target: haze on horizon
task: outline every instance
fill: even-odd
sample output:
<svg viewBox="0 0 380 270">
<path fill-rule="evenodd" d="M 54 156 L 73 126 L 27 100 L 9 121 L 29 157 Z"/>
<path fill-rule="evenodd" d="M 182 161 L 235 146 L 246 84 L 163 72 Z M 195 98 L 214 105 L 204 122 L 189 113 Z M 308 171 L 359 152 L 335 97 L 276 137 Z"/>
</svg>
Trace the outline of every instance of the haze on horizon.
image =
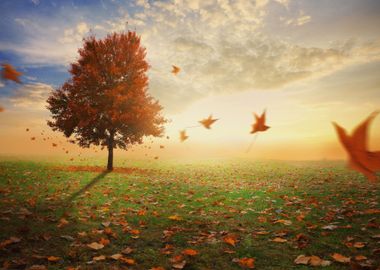
<svg viewBox="0 0 380 270">
<path fill-rule="evenodd" d="M 93 148 L 85 150 L 67 143 L 60 133 L 53 133 L 46 124 L 49 114 L 45 102 L 49 93 L 69 78 L 68 64 L 75 60 L 83 38 L 93 34 L 100 38 L 113 31 L 134 30 L 142 37 L 142 43 L 147 49 L 147 59 L 151 66 L 149 73 L 149 91 L 164 107 L 164 115 L 171 120 L 166 126 L 166 136 L 151 143 L 149 137 L 144 145 L 134 147 L 128 152 L 117 151 L 116 157 L 166 158 L 170 159 L 198 157 L 246 157 L 258 159 L 342 159 L 347 156 L 337 138 L 331 122 L 336 121 L 349 131 L 374 111 L 380 109 L 380 17 L 380 2 L 375 0 L 337 0 L 333 1 L 279 0 L 234 1 L 222 0 L 127 1 L 123 0 L 76 1 L 31 0 L 19 1 L 5 0 L 0 2 L 0 62 L 8 62 L 23 73 L 21 86 L 10 82 L 0 82 L 0 103 L 6 110 L 0 113 L 0 155 L 64 155 L 63 147 L 73 153 L 107 156 L 105 152 L 95 153 Z M 267 124 L 272 128 L 259 135 L 249 154 L 244 152 L 253 139 L 250 131 L 254 112 L 260 113 L 267 109 Z M 187 129 L 189 139 L 181 144 L 178 138 L 178 131 L 194 125 L 211 114 L 219 119 L 210 130 L 199 128 Z M 380 150 L 380 117 L 371 126 L 369 141 L 371 150 Z M 176 77 L 170 72 L 173 63 L 182 69 Z M 52 142 L 61 142 L 59 147 L 52 147 Z M 45 141 L 41 138 L 50 136 L 54 139 Z"/>
</svg>

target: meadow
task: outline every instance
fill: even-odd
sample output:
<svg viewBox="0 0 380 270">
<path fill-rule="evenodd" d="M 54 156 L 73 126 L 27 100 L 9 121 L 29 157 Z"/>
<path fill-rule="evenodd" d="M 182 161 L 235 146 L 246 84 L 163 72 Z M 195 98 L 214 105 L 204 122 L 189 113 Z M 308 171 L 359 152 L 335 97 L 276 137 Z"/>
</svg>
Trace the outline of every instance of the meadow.
<svg viewBox="0 0 380 270">
<path fill-rule="evenodd" d="M 380 258 L 380 191 L 378 183 L 372 184 L 361 175 L 347 169 L 344 162 L 334 161 L 304 161 L 300 162 L 235 160 L 183 161 L 148 161 L 125 160 L 120 162 L 114 172 L 102 172 L 103 161 L 99 160 L 84 163 L 18 160 L 2 158 L 0 164 L 0 263 L 3 269 L 186 269 L 216 270 L 223 269 L 351 269 L 378 269 Z"/>
</svg>

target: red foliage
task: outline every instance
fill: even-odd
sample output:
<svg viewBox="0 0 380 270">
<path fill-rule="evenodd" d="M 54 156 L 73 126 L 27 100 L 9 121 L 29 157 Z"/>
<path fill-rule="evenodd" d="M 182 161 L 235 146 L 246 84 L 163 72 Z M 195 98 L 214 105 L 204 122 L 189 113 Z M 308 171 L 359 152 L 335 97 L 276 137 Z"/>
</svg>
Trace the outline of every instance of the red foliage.
<svg viewBox="0 0 380 270">
<path fill-rule="evenodd" d="M 47 123 L 54 130 L 62 131 L 66 137 L 74 136 L 76 142 L 82 147 L 89 147 L 91 144 L 105 146 L 109 149 L 109 161 L 113 159 L 113 148 L 126 149 L 129 144 L 143 143 L 143 136 L 161 136 L 163 132 L 162 124 L 167 121 L 160 115 L 162 108 L 159 103 L 150 96 L 147 91 L 148 83 L 147 71 L 149 66 L 145 59 L 146 51 L 140 44 L 140 37 L 135 32 L 113 33 L 102 39 L 97 39 L 93 36 L 89 37 L 84 40 L 83 48 L 79 49 L 79 57 L 77 61 L 71 64 L 70 72 L 72 77 L 48 97 L 48 107 L 52 115 L 52 120 Z"/>
</svg>

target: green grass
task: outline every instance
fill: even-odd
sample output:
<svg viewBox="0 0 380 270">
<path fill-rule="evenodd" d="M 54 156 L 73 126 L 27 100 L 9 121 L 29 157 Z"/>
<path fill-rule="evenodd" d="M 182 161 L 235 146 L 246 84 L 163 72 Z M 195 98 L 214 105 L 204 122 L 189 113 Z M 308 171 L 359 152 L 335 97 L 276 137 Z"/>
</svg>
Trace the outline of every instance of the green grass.
<svg viewBox="0 0 380 270">
<path fill-rule="evenodd" d="M 172 270 L 170 259 L 187 248 L 195 249 L 200 253 L 193 257 L 185 256 L 187 263 L 184 269 L 243 269 L 233 258 L 254 257 L 256 269 L 308 269 L 312 267 L 296 265 L 292 262 L 299 254 L 314 255 L 333 261 L 330 255 L 335 252 L 352 258 L 357 255 L 365 255 L 374 267 L 379 260 L 378 240 L 371 237 L 380 233 L 379 214 L 365 211 L 369 209 L 379 209 L 380 195 L 379 184 L 371 184 L 359 174 L 346 169 L 342 162 L 265 162 L 241 160 L 227 161 L 223 160 L 196 162 L 164 162 L 123 161 L 119 164 L 125 167 L 134 167 L 147 170 L 125 174 L 112 172 L 104 175 L 90 188 L 70 201 L 70 197 L 97 177 L 101 173 L 89 172 L 72 172 L 56 168 L 68 165 L 63 163 L 0 160 L 0 243 L 12 237 L 21 238 L 20 242 L 0 247 L 0 265 L 21 269 L 38 264 L 44 265 L 51 269 L 65 269 L 69 267 L 84 269 L 148 269 L 159 266 Z M 136 263 L 130 266 L 120 261 L 109 259 L 97 262 L 92 262 L 94 256 L 104 255 L 109 256 L 120 252 L 130 246 L 134 251 L 125 257 L 134 259 Z M 98 251 L 91 250 L 86 245 L 101 238 L 109 239 L 110 243 Z M 239 240 L 235 247 L 226 244 L 222 238 L 228 234 L 235 234 Z M 300 248 L 295 237 L 302 232 L 309 239 L 306 247 Z M 350 242 L 366 242 L 365 248 L 346 247 L 347 237 L 354 238 Z M 326 269 L 351 269 L 349 264 L 333 262 Z M 269 241 L 281 233 L 288 242 L 278 243 Z M 348 226 L 329 231 L 321 228 L 329 224 Z M 106 234 L 102 222 L 111 222 L 112 235 Z M 56 262 L 48 262 L 43 256 L 55 256 L 61 259 Z M 161 253 L 166 244 L 172 245 L 171 254 Z M 292 221 L 290 225 L 274 222 L 278 220 Z M 180 221 L 168 219 L 174 215 L 181 217 Z M 63 218 L 69 222 L 65 225 L 58 226 Z M 254 232 L 267 231 L 267 235 L 258 235 Z M 90 165 L 100 165 L 98 160 L 93 160 Z M 140 230 L 136 238 L 131 230 Z M 71 240 L 64 239 L 60 236 L 72 236 Z M 225 253 L 226 248 L 236 253 Z M 86 232 L 86 236 L 80 236 L 81 232 Z"/>
</svg>

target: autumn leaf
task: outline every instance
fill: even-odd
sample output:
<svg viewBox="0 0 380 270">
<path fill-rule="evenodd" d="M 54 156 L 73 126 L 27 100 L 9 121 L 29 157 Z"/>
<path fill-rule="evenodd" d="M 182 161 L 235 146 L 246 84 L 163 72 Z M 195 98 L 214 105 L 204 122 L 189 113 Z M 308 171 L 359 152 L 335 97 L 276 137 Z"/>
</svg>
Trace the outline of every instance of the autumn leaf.
<svg viewBox="0 0 380 270">
<path fill-rule="evenodd" d="M 56 262 L 60 260 L 61 258 L 60 257 L 50 256 L 46 258 L 48 259 L 47 260 L 50 262 Z"/>
<path fill-rule="evenodd" d="M 65 218 L 61 218 L 59 221 L 59 222 L 57 226 L 59 228 L 61 228 L 67 225 L 68 223 L 69 225 L 69 220 L 68 222 Z"/>
<path fill-rule="evenodd" d="M 180 71 L 181 70 L 178 66 L 172 65 L 172 71 L 171 72 L 175 75 L 177 75 Z"/>
<path fill-rule="evenodd" d="M 177 215 L 173 215 L 168 217 L 170 220 L 179 221 L 183 220 L 182 217 L 181 217 Z"/>
<path fill-rule="evenodd" d="M 88 247 L 94 250 L 99 250 L 105 247 L 103 246 L 105 245 L 96 242 L 92 242 L 92 243 L 87 245 L 87 247 Z"/>
<path fill-rule="evenodd" d="M 254 258 L 250 258 L 244 257 L 245 258 L 236 259 L 238 258 L 233 259 L 233 261 L 238 263 L 241 267 L 245 268 L 254 269 L 254 264 L 255 260 Z"/>
<path fill-rule="evenodd" d="M 0 104 L 0 113 L 5 111 L 5 110 Z"/>
<path fill-rule="evenodd" d="M 213 119 L 211 114 L 208 118 L 203 119 L 200 121 L 199 122 L 201 125 L 208 129 L 210 129 L 212 124 L 218 120 L 219 119 Z"/>
<path fill-rule="evenodd" d="M 115 260 L 118 260 L 122 258 L 124 256 L 122 254 L 118 253 L 119 254 L 114 254 L 109 257 L 113 259 Z"/>
<path fill-rule="evenodd" d="M 180 141 L 183 142 L 187 139 L 188 139 L 189 136 L 186 135 L 186 130 L 182 130 L 181 132 L 180 130 Z"/>
<path fill-rule="evenodd" d="M 311 258 L 310 256 L 300 255 L 294 260 L 295 265 L 296 264 L 308 265 L 309 262 Z"/>
<path fill-rule="evenodd" d="M 368 139 L 367 130 L 369 125 L 379 112 L 373 112 L 370 116 L 356 127 L 353 132 L 351 136 L 347 135 L 346 130 L 341 127 L 337 123 L 333 122 L 333 124 L 338 135 L 339 140 L 344 147 L 348 154 L 350 159 L 349 161 L 349 165 L 352 169 L 357 171 L 361 173 L 366 176 L 369 180 L 373 182 L 377 180 L 376 171 L 380 171 L 380 151 L 372 152 L 368 151 Z"/>
<path fill-rule="evenodd" d="M 273 242 L 279 243 L 283 243 L 287 242 L 287 239 L 281 238 L 282 237 L 277 237 L 271 240 Z"/>
<path fill-rule="evenodd" d="M 97 256 L 93 257 L 93 261 L 103 261 L 107 258 L 103 255 L 99 255 L 101 256 Z"/>
<path fill-rule="evenodd" d="M 309 265 L 314 266 L 329 266 L 331 263 L 331 261 L 321 259 L 320 257 L 316 256 L 311 256 L 310 258 Z"/>
<path fill-rule="evenodd" d="M 190 256 L 194 256 L 198 254 L 199 254 L 199 252 L 193 249 L 186 249 L 182 251 L 182 254 Z"/>
<path fill-rule="evenodd" d="M 134 259 L 121 257 L 120 259 L 119 257 L 119 261 L 120 261 L 129 265 L 133 265 L 135 264 L 135 260 Z"/>
<path fill-rule="evenodd" d="M 104 238 L 102 237 L 99 241 L 99 243 L 105 246 L 109 244 L 110 242 L 110 240 L 106 238 Z"/>
<path fill-rule="evenodd" d="M 12 65 L 8 64 L 2 64 L 3 69 L 2 72 L 2 78 L 5 80 L 9 80 L 13 81 L 17 83 L 21 83 L 20 79 L 18 78 L 23 74 L 20 72 L 16 71 L 16 70 Z"/>
<path fill-rule="evenodd" d="M 266 120 L 266 112 L 265 109 L 261 116 L 258 116 L 255 112 L 254 114 L 255 118 L 255 122 L 256 123 L 252 124 L 252 129 L 250 133 L 253 134 L 257 132 L 261 132 L 265 131 L 270 128 L 270 127 L 265 124 Z"/>
<path fill-rule="evenodd" d="M 121 253 L 127 255 L 133 252 L 133 249 L 129 247 L 127 247 L 121 251 Z"/>
<path fill-rule="evenodd" d="M 336 261 L 342 263 L 349 263 L 351 261 L 350 257 L 346 257 L 338 253 L 334 253 L 334 254 L 330 256 Z"/>
<path fill-rule="evenodd" d="M 223 240 L 226 243 L 235 247 L 235 246 L 237 242 L 238 241 L 236 236 L 234 235 L 228 235 L 224 237 Z"/>
</svg>

